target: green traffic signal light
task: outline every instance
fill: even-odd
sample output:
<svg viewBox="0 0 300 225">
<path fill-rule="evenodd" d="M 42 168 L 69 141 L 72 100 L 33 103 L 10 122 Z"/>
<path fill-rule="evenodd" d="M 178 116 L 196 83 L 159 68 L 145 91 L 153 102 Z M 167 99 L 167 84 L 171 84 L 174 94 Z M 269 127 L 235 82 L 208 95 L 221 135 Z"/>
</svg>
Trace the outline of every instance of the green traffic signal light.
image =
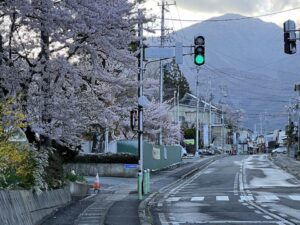
<svg viewBox="0 0 300 225">
<path fill-rule="evenodd" d="M 200 66 L 204 64 L 205 62 L 205 38 L 202 36 L 198 36 L 194 38 L 194 45 L 195 43 L 194 52 L 194 64 L 197 64 L 195 65 Z"/>
<path fill-rule="evenodd" d="M 204 59 L 203 55 L 197 55 L 195 58 L 195 64 L 200 65 L 204 64 Z"/>
</svg>

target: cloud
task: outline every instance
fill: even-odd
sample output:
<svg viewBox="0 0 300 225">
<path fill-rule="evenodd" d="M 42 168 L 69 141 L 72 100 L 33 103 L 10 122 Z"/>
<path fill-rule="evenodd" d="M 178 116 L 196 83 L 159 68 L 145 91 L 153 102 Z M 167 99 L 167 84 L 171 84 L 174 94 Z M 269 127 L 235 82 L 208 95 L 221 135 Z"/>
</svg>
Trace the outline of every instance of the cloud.
<svg viewBox="0 0 300 225">
<path fill-rule="evenodd" d="M 182 8 L 188 10 L 195 12 L 202 12 L 209 13 L 207 12 L 218 13 L 237 13 L 247 15 L 251 15 L 263 12 L 267 12 L 278 11 L 289 8 L 300 6 L 300 0 L 177 0 L 177 5 Z"/>
</svg>

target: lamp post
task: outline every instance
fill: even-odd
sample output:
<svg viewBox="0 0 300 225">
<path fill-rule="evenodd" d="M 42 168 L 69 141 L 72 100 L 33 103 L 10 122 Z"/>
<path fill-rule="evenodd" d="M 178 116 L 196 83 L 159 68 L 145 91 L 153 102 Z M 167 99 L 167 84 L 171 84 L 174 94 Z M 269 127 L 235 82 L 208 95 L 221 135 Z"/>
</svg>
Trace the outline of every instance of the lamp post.
<svg viewBox="0 0 300 225">
<path fill-rule="evenodd" d="M 188 93 L 186 94 L 195 99 L 196 99 L 197 104 L 196 105 L 196 143 L 195 147 L 196 149 L 195 153 L 196 153 L 199 147 L 198 144 L 199 146 L 199 98 L 191 94 Z"/>
</svg>

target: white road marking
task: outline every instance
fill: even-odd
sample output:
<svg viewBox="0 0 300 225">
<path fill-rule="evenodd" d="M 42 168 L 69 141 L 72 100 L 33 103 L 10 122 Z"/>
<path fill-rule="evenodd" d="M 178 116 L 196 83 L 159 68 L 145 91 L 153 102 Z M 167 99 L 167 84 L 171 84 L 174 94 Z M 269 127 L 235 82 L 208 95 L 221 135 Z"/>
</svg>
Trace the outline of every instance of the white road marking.
<svg viewBox="0 0 300 225">
<path fill-rule="evenodd" d="M 300 195 L 289 195 L 289 198 L 296 201 L 300 201 Z"/>
<path fill-rule="evenodd" d="M 219 201 L 229 201 L 229 197 L 227 196 L 216 196 L 216 200 Z"/>
<path fill-rule="evenodd" d="M 162 207 L 163 205 L 163 203 L 158 203 L 157 205 L 158 207 Z"/>
<path fill-rule="evenodd" d="M 164 213 L 158 213 L 159 219 L 162 224 L 169 224 L 169 223 L 166 218 Z"/>
<path fill-rule="evenodd" d="M 288 217 L 288 215 L 281 213 L 278 214 L 282 217 Z"/>
<path fill-rule="evenodd" d="M 242 173 L 240 173 L 239 176 L 239 187 L 241 192 L 245 191 L 244 190 L 244 187 L 243 182 Z"/>
<path fill-rule="evenodd" d="M 248 196 L 242 195 L 241 197 L 240 195 L 240 200 L 243 201 L 253 201 L 254 200 L 253 196 Z"/>
<path fill-rule="evenodd" d="M 256 201 L 260 203 L 265 202 L 270 202 L 279 200 L 279 198 L 277 196 L 273 195 L 266 195 L 262 196 L 257 196 L 256 199 L 257 199 Z"/>
<path fill-rule="evenodd" d="M 171 197 L 166 200 L 168 202 L 173 202 L 178 201 L 182 198 L 180 197 Z"/>
<path fill-rule="evenodd" d="M 262 214 L 262 212 L 257 210 L 253 211 L 258 214 Z"/>
<path fill-rule="evenodd" d="M 236 173 L 235 179 L 234 182 L 234 195 L 238 195 L 238 181 L 239 173 Z"/>
<path fill-rule="evenodd" d="M 273 195 L 265 195 L 264 198 L 268 200 L 272 200 L 270 201 L 275 200 L 279 200 L 279 198 L 277 196 Z"/>
<path fill-rule="evenodd" d="M 192 196 L 191 201 L 203 201 L 204 199 L 204 197 L 193 197 Z"/>
<path fill-rule="evenodd" d="M 271 217 L 266 215 L 262 216 L 266 219 L 271 220 L 273 218 Z"/>
<path fill-rule="evenodd" d="M 279 224 L 279 222 L 277 221 L 193 221 L 193 224 Z M 187 222 L 172 222 L 172 224 L 187 224 Z M 161 222 L 161 224 L 171 224 L 168 222 Z M 280 223 L 282 224 L 281 221 Z"/>
</svg>

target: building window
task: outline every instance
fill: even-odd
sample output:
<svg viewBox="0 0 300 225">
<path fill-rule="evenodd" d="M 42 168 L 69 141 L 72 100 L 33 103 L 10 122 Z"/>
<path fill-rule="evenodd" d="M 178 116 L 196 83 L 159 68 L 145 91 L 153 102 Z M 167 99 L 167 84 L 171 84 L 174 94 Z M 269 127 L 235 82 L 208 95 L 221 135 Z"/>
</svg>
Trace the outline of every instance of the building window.
<svg viewBox="0 0 300 225">
<path fill-rule="evenodd" d="M 179 116 L 179 121 L 185 122 L 185 117 L 183 116 Z"/>
</svg>

